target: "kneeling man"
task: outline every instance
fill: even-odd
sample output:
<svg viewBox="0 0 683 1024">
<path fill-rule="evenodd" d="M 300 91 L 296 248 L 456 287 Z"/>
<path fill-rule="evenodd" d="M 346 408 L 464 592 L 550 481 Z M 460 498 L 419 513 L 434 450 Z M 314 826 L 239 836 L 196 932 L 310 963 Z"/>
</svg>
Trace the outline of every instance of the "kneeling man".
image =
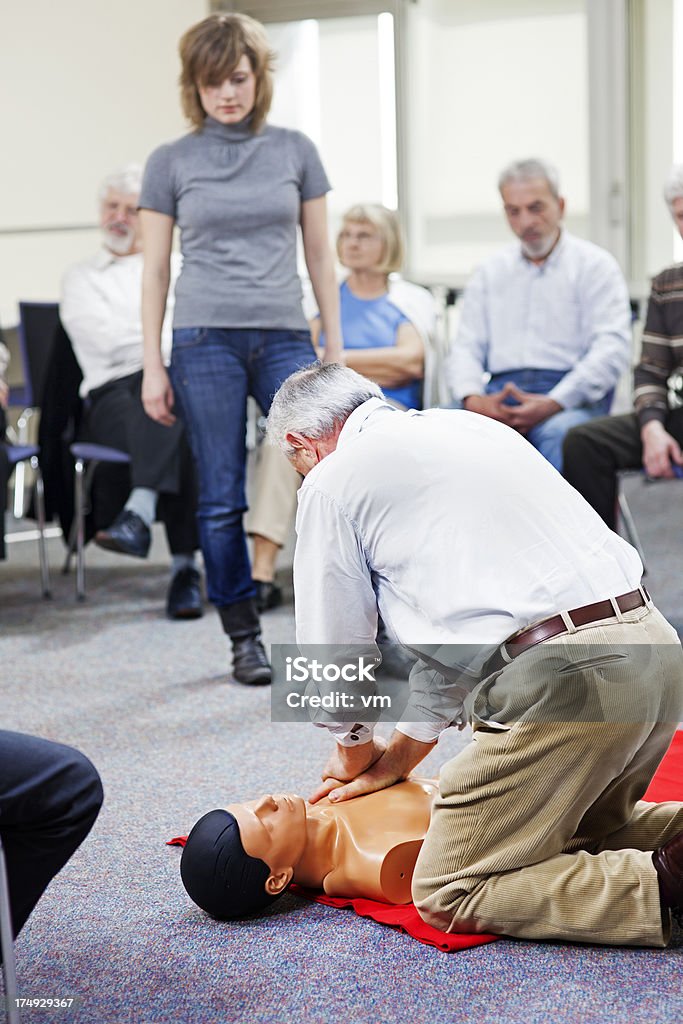
<svg viewBox="0 0 683 1024">
<path fill-rule="evenodd" d="M 676 633 L 656 609 L 641 583 L 642 567 L 636 551 L 610 531 L 594 511 L 515 430 L 467 411 L 400 412 L 384 402 L 380 388 L 343 366 L 308 367 L 289 378 L 276 395 L 268 419 L 268 433 L 305 477 L 299 496 L 294 574 L 298 644 L 372 652 L 379 613 L 391 634 L 419 657 L 411 673 L 409 705 L 385 749 L 364 721 L 328 723 L 337 743 L 313 802 L 327 795 L 336 801 L 383 788 L 407 776 L 452 724 L 472 723 L 473 741 L 441 770 L 440 789 L 413 880 L 413 898 L 424 919 L 444 931 L 491 932 L 525 938 L 664 947 L 670 937 L 671 915 L 683 908 L 683 803 L 646 804 L 641 799 L 671 740 L 683 710 L 683 653 Z"/>
</svg>

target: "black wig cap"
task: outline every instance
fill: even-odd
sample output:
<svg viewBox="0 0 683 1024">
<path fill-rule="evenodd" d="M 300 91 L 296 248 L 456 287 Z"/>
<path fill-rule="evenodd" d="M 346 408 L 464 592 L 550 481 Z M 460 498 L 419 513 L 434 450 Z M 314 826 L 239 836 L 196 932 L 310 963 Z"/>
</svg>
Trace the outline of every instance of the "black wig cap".
<svg viewBox="0 0 683 1024">
<path fill-rule="evenodd" d="M 245 853 L 235 817 L 226 810 L 216 809 L 207 813 L 196 822 L 190 833 L 182 854 L 180 865 L 181 879 L 190 898 L 202 909 L 216 919 L 224 920 L 241 917 L 258 911 L 271 904 L 280 896 L 266 893 L 265 884 L 271 872 L 266 863 Z"/>
</svg>

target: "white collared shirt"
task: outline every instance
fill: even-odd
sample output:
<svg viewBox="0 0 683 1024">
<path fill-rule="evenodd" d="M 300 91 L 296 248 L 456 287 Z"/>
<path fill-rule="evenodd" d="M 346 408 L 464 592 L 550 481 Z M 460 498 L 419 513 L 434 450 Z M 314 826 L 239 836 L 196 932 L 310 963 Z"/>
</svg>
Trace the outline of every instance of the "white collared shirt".
<svg viewBox="0 0 683 1024">
<path fill-rule="evenodd" d="M 548 394 L 566 409 L 597 401 L 613 388 L 631 359 L 631 317 L 628 290 L 617 261 L 603 249 L 564 230 L 549 257 L 539 267 L 523 256 L 519 242 L 511 243 L 478 268 L 466 287 L 457 335 L 446 368 L 449 385 L 456 399 L 484 393 L 484 375 L 520 369 L 549 369 L 569 372 Z"/>
<path fill-rule="evenodd" d="M 375 397 L 353 411 L 340 433 L 337 448 L 310 471 L 299 490 L 294 567 L 297 645 L 357 645 L 374 650 L 378 609 L 391 637 L 426 654 L 411 676 L 412 704 L 421 711 L 412 719 L 408 711 L 398 729 L 428 743 L 459 716 L 444 717 L 439 711 L 439 689 L 452 684 L 425 666 L 444 662 L 437 655 L 441 645 L 479 645 L 483 659 L 511 633 L 552 614 L 631 591 L 639 585 L 643 565 L 634 549 L 610 530 L 589 505 L 519 433 L 494 420 L 464 411 L 438 410 L 400 412 Z M 332 729 L 343 744 L 349 731 L 347 726 Z"/>
<path fill-rule="evenodd" d="M 83 374 L 80 390 L 81 397 L 105 383 L 142 370 L 143 362 L 143 344 L 141 308 L 143 257 L 142 252 L 119 258 L 103 247 L 96 255 L 68 269 L 63 278 L 60 306 L 60 316 Z M 172 339 L 172 319 L 174 288 L 180 267 L 180 256 L 173 254 L 171 262 L 171 279 L 162 334 L 162 353 L 165 363 L 169 362 Z"/>
</svg>

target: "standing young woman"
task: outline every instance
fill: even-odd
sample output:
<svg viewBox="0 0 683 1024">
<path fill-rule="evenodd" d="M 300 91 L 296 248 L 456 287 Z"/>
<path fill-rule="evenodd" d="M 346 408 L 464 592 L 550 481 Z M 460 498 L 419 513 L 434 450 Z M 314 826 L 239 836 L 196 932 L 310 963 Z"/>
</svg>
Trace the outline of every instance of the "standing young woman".
<svg viewBox="0 0 683 1024">
<path fill-rule="evenodd" d="M 151 418 L 170 425 L 177 413 L 186 425 L 199 474 L 199 529 L 210 601 L 217 606 L 224 630 L 233 642 L 233 677 L 244 684 L 270 683 L 271 673 L 263 647 L 242 517 L 245 510 L 245 444 L 247 395 L 252 394 L 265 414 L 280 383 L 295 370 L 316 358 L 301 306 L 301 287 L 296 268 L 296 227 L 301 226 L 305 258 L 327 335 L 326 361 L 336 361 L 341 351 L 337 290 L 328 240 L 325 196 L 330 187 L 315 147 L 302 133 L 265 124 L 272 93 L 272 54 L 262 25 L 243 14 L 217 14 L 192 27 L 180 40 L 182 104 L 193 130 L 185 136 L 154 151 L 147 162 L 140 202 L 144 242 L 143 321 L 145 339 L 144 406 Z M 160 357 L 160 333 L 168 286 L 173 227 L 180 226 L 183 267 L 177 286 L 170 381 Z"/>
</svg>

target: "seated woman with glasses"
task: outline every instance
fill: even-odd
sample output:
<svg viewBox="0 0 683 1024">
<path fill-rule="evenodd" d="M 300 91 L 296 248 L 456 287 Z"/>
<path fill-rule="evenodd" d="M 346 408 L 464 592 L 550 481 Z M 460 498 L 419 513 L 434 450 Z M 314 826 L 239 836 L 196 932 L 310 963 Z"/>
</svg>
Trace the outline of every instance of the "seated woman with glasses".
<svg viewBox="0 0 683 1024">
<path fill-rule="evenodd" d="M 379 204 L 356 204 L 345 212 L 337 239 L 337 257 L 348 273 L 340 288 L 340 309 L 344 348 L 342 360 L 346 365 L 379 384 L 388 400 L 401 408 L 421 408 L 426 351 L 436 321 L 436 303 L 427 289 L 393 276 L 404 262 L 404 244 L 398 214 Z M 280 603 L 281 595 L 273 580 L 277 552 L 285 542 L 293 514 L 299 478 L 280 451 L 269 446 L 262 446 L 255 499 L 247 521 L 247 530 L 254 542 L 252 573 L 257 585 L 260 610 L 264 611 Z M 320 319 L 311 322 L 312 340 L 318 349 L 326 342 Z"/>
</svg>

